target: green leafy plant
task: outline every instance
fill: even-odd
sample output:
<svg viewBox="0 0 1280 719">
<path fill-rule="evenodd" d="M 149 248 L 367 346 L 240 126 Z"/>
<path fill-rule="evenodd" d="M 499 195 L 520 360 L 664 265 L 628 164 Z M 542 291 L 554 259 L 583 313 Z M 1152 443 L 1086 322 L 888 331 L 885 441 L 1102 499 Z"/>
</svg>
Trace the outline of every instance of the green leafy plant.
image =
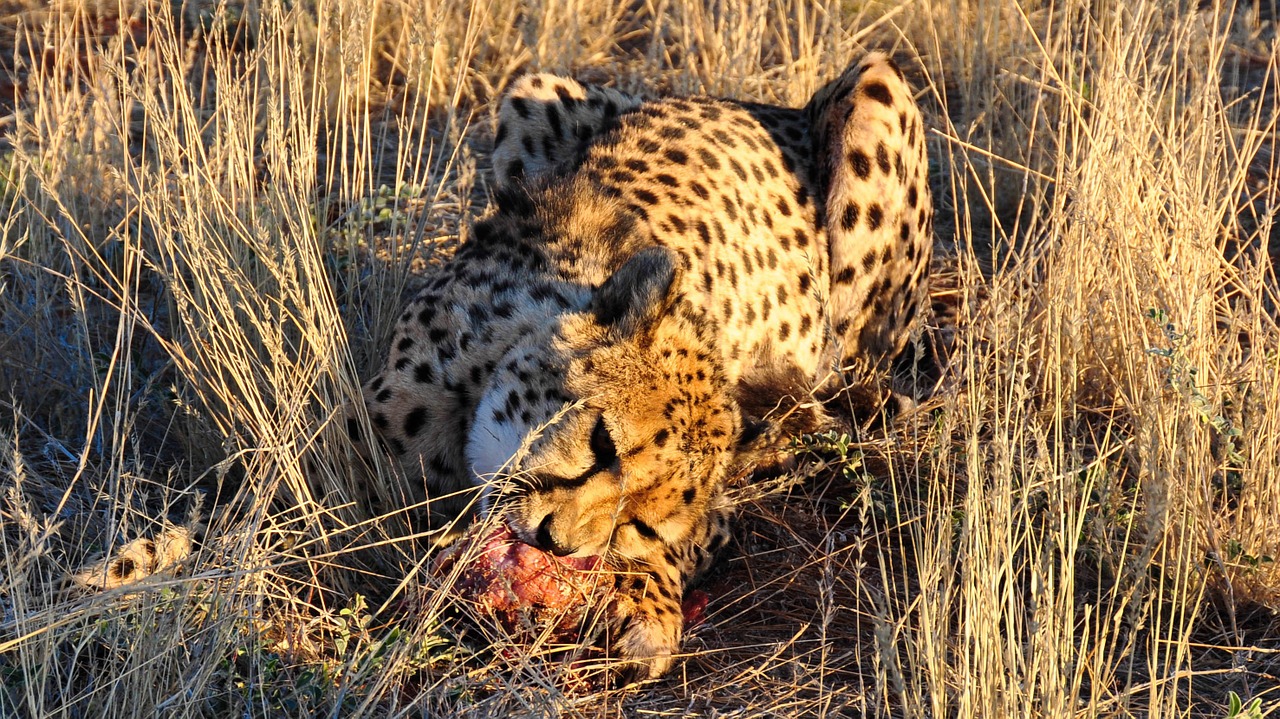
<svg viewBox="0 0 1280 719">
<path fill-rule="evenodd" d="M 1228 691 L 1228 708 L 1227 719 L 1262 719 L 1263 715 L 1261 708 L 1261 699 L 1256 697 L 1250 701 L 1247 705 L 1243 704 L 1241 697 L 1233 691 Z"/>
</svg>

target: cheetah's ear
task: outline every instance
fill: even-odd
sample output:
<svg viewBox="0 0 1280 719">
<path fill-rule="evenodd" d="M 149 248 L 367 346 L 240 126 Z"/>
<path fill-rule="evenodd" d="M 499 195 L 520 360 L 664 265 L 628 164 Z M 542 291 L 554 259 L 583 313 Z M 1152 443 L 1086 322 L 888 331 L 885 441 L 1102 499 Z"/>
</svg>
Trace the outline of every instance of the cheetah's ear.
<svg viewBox="0 0 1280 719">
<path fill-rule="evenodd" d="M 669 309 L 674 299 L 679 269 L 674 253 L 665 247 L 650 247 L 636 253 L 595 291 L 590 308 L 599 324 L 613 327 L 628 335 L 648 329 Z"/>
</svg>

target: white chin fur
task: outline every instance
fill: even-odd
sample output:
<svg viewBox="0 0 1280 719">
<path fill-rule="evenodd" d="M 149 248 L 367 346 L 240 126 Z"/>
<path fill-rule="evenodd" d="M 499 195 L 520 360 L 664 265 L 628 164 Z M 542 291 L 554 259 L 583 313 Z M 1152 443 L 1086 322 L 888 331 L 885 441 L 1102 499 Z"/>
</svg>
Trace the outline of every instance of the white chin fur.
<svg viewBox="0 0 1280 719">
<path fill-rule="evenodd" d="M 528 428 L 524 427 L 517 418 L 509 418 L 507 422 L 499 423 L 494 419 L 495 411 L 502 408 L 502 393 L 488 391 L 477 409 L 466 447 L 466 458 L 472 473 L 472 481 L 483 488 L 481 498 L 481 512 L 487 514 L 491 508 L 493 492 L 501 486 L 501 478 L 511 467 L 513 460 L 521 450 Z"/>
</svg>

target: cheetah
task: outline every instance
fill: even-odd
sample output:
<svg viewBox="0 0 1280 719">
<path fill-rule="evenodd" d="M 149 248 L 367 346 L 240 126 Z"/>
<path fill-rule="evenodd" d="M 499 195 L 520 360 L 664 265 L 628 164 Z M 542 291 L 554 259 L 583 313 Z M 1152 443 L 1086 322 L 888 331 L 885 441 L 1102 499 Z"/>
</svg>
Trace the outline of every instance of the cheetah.
<svg viewBox="0 0 1280 719">
<path fill-rule="evenodd" d="M 436 511 L 449 518 L 497 511 L 520 540 L 562 556 L 604 556 L 620 570 L 608 646 L 639 678 L 659 676 L 669 669 L 682 639 L 682 594 L 709 566 L 728 536 L 732 512 L 725 485 L 790 434 L 827 421 L 813 394 L 831 376 L 873 372 L 902 350 L 924 300 L 933 240 L 923 119 L 900 69 L 884 54 L 872 53 L 819 90 L 803 109 L 705 97 L 646 99 L 548 74 L 524 76 L 500 102 L 494 152 L 495 205 L 400 315 L 386 367 L 363 387 L 371 423 L 408 478 L 419 478 Z"/>
</svg>

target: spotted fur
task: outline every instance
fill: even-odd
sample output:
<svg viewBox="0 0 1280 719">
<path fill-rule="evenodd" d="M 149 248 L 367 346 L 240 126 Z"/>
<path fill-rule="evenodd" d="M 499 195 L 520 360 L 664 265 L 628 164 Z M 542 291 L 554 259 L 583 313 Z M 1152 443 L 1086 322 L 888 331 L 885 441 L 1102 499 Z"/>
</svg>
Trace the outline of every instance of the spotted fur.
<svg viewBox="0 0 1280 719">
<path fill-rule="evenodd" d="M 903 75 L 887 57 L 874 53 L 820 90 L 805 108 L 796 109 L 703 97 L 647 100 L 549 75 L 519 79 L 501 103 L 494 152 L 497 205 L 400 317 L 386 367 L 364 387 L 372 424 L 409 476 L 422 477 L 435 508 L 452 517 L 478 505 L 501 514 L 521 539 L 561 555 L 605 555 L 622 570 L 610 645 L 645 676 L 667 671 L 682 635 L 681 596 L 726 541 L 730 510 L 722 491 L 732 475 L 791 431 L 824 421 L 808 395 L 829 377 L 874 371 L 901 350 L 923 301 L 931 247 L 931 212 L 923 124 Z"/>
</svg>

